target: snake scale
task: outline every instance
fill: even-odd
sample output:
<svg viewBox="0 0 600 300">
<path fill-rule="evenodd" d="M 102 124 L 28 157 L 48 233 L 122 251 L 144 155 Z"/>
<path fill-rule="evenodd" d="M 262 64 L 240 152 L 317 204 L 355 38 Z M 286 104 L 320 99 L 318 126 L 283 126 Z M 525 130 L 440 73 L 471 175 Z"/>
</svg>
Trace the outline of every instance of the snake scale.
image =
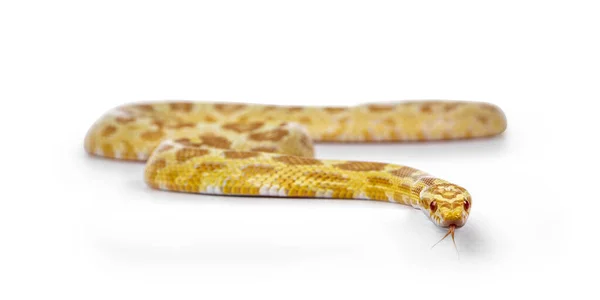
<svg viewBox="0 0 600 300">
<path fill-rule="evenodd" d="M 350 199 L 359 199 L 394 202 L 418 208 L 438 226 L 449 228 L 446 237 L 465 224 L 471 211 L 472 199 L 467 189 L 407 166 L 377 162 L 368 162 L 314 159 L 313 142 L 391 142 L 449 140 L 488 137 L 502 133 L 506 127 L 506 119 L 503 112 L 495 105 L 480 102 L 423 100 L 395 103 L 373 104 L 344 107 L 281 106 L 237 103 L 168 102 L 135 103 L 114 108 L 102 116 L 90 129 L 85 139 L 85 149 L 90 154 L 114 159 L 147 161 L 144 178 L 149 186 L 156 189 L 193 193 L 225 195 Z"/>
</svg>

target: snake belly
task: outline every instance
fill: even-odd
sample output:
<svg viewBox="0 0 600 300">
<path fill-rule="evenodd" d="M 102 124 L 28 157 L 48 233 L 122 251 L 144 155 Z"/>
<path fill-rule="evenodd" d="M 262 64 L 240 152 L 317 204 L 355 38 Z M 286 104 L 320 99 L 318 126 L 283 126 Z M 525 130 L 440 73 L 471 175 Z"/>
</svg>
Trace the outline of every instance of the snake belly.
<svg viewBox="0 0 600 300">
<path fill-rule="evenodd" d="M 225 195 L 350 199 L 363 199 L 401 203 L 421 209 L 436 224 L 442 226 L 463 226 L 470 212 L 471 196 L 464 188 L 410 167 L 378 162 L 367 162 L 314 159 L 313 142 L 381 142 L 447 140 L 486 137 L 502 134 L 506 127 L 506 120 L 500 108 L 487 103 L 447 101 L 411 101 L 402 103 L 370 104 L 348 107 L 318 107 L 190 102 L 167 102 L 132 104 L 115 108 L 104 115 L 90 129 L 85 140 L 85 148 L 90 154 L 124 160 L 146 160 L 145 180 L 149 186 L 157 189 L 193 193 Z"/>
</svg>

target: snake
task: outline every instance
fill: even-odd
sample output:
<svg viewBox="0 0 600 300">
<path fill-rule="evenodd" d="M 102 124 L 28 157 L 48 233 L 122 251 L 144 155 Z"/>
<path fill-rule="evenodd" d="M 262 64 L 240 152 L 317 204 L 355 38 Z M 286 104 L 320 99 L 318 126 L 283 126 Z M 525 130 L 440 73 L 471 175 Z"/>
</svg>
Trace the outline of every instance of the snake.
<svg viewBox="0 0 600 300">
<path fill-rule="evenodd" d="M 144 179 L 149 187 L 159 190 L 217 195 L 306 198 L 353 199 L 391 202 L 411 206 L 422 211 L 436 226 L 449 229 L 442 240 L 451 234 L 453 242 L 455 229 L 465 225 L 472 209 L 472 196 L 465 188 L 409 166 L 373 161 L 324 160 L 315 158 L 314 144 L 320 142 L 357 143 L 412 142 L 440 141 L 491 137 L 503 133 L 507 126 L 505 114 L 498 106 L 484 102 L 439 100 L 415 100 L 389 103 L 372 103 L 353 106 L 301 106 L 181 101 L 137 102 L 118 106 L 103 114 L 88 130 L 84 143 L 85 150 L 91 155 L 121 160 L 146 161 Z"/>
</svg>

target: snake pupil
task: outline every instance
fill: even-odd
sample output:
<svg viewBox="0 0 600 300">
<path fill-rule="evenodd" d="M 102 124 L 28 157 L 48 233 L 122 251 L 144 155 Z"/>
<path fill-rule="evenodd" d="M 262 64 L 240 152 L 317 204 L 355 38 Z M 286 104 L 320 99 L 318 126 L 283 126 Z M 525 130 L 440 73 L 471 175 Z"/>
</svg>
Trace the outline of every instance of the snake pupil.
<svg viewBox="0 0 600 300">
<path fill-rule="evenodd" d="M 434 212 L 437 210 L 437 204 L 435 200 L 431 202 L 430 205 L 430 209 L 433 213 Z"/>
<path fill-rule="evenodd" d="M 469 201 L 465 200 L 464 203 L 464 208 L 465 210 L 469 210 L 470 206 L 470 205 Z"/>
</svg>

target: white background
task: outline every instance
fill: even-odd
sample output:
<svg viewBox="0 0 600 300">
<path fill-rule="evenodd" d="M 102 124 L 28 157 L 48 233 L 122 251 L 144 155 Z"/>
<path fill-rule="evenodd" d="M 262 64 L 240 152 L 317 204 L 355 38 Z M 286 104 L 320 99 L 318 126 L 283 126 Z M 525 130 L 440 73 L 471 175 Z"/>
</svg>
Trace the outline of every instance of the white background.
<svg viewBox="0 0 600 300">
<path fill-rule="evenodd" d="M 0 5 L 0 97 L 2 113 L 0 224 L 0 298 L 5 299 L 405 299 L 424 297 L 443 299 L 567 296 L 573 298 L 598 294 L 593 277 L 599 267 L 598 226 L 597 154 L 600 51 L 598 44 L 599 10 L 595 1 L 304 1 L 2 1 Z M 487 140 L 423 144 L 352 145 L 318 145 L 318 157 L 381 161 L 411 165 L 467 187 L 475 197 L 471 218 L 456 234 L 460 260 L 449 240 L 429 249 L 443 234 L 420 211 L 394 204 L 346 201 L 226 198 L 161 192 L 149 189 L 142 181 L 143 164 L 111 161 L 88 157 L 81 146 L 87 129 L 102 113 L 116 105 L 133 101 L 169 99 L 204 100 L 285 104 L 340 105 L 408 99 L 458 99 L 488 101 L 503 107 L 510 127 L 502 137 Z"/>
</svg>

